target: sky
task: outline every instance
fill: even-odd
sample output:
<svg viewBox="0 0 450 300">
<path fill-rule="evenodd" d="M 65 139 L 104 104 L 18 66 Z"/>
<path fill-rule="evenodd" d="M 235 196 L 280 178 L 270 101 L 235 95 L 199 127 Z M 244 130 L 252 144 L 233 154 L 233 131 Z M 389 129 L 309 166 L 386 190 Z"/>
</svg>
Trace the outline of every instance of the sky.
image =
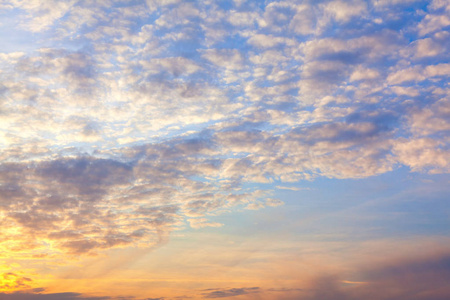
<svg viewBox="0 0 450 300">
<path fill-rule="evenodd" d="M 128 1 L 119 0 L 1 0 L 0 9 L 0 300 L 141 300 L 210 299 L 253 300 L 450 300 L 450 84 L 450 0 L 305 0 L 293 1 L 209 0 L 198 1 L 164 0 Z"/>
</svg>

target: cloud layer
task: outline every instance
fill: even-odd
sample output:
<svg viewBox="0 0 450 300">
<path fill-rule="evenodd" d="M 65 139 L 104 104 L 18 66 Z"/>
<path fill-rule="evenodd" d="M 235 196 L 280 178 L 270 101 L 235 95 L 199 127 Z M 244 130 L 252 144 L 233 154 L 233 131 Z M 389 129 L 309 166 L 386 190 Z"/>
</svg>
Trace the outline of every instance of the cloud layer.
<svg viewBox="0 0 450 300">
<path fill-rule="evenodd" d="M 109 249 L 128 247 L 153 247 L 163 243 L 171 232 L 188 228 L 218 228 L 227 224 L 213 220 L 214 216 L 243 209 L 253 210 L 283 205 L 274 193 L 286 184 L 323 177 L 342 179 L 371 177 L 405 167 L 412 172 L 427 174 L 447 174 L 450 170 L 449 132 L 450 126 L 449 54 L 450 50 L 450 4 L 443 0 L 423 1 L 232 1 L 175 1 L 158 0 L 136 1 L 8 1 L 0 3 L 3 33 L 8 27 L 15 39 L 8 39 L 0 49 L 0 258 L 19 261 L 24 265 L 37 258 L 48 263 L 101 253 Z M 212 298 L 259 293 L 258 287 L 205 291 L 204 296 Z M 11 290 L 25 288 L 27 277 L 22 277 Z M 326 279 L 321 283 L 333 287 L 334 279 Z M 75 300 L 80 295 L 68 294 L 60 296 Z M 348 300 L 355 298 L 342 292 Z"/>
</svg>

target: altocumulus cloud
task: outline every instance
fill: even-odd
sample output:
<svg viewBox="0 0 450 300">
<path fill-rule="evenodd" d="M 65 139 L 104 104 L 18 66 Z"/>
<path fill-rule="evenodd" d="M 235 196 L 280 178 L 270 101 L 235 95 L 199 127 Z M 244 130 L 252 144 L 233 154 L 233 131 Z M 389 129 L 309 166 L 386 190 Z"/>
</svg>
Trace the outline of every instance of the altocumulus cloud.
<svg viewBox="0 0 450 300">
<path fill-rule="evenodd" d="M 0 245 L 15 257 L 61 257 L 95 253 L 118 247 L 158 245 L 168 233 L 185 228 L 219 227 L 224 225 L 207 219 L 212 215 L 238 207 L 252 209 L 283 204 L 272 197 L 273 185 L 320 177 L 337 178 L 361 178 L 382 174 L 404 165 L 414 172 L 448 173 L 450 169 L 449 132 L 450 128 L 449 67 L 449 4 L 445 1 L 302 1 L 236 1 L 227 8 L 219 2 L 140 1 L 113 5 L 106 2 L 74 1 L 4 1 L 2 14 L 14 16 L 12 34 L 23 35 L 33 32 L 37 46 L 32 49 L 16 44 L 17 50 L 0 52 L 0 150 Z M 207 297 L 220 297 L 257 292 L 256 288 L 209 291 Z M 76 294 L 60 294 L 60 299 L 78 299 Z M 8 299 L 28 299 L 26 295 L 10 294 Z M 388 11 L 397 18 L 384 17 Z"/>
</svg>

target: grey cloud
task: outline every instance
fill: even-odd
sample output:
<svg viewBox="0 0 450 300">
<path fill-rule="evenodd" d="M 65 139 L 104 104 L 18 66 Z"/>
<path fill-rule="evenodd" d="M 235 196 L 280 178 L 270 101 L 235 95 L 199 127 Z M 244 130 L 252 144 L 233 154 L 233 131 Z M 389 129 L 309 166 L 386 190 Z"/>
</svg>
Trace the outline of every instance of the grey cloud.
<svg viewBox="0 0 450 300">
<path fill-rule="evenodd" d="M 286 3 L 282 3 L 272 2 L 267 5 L 264 12 L 263 16 L 264 20 L 267 24 L 268 29 L 275 31 L 279 31 L 284 29 L 292 22 L 292 18 L 296 15 L 296 10 L 294 5 Z"/>
<path fill-rule="evenodd" d="M 209 61 L 218 66 L 230 69 L 234 69 L 239 70 L 244 67 L 244 57 L 238 49 L 211 49 L 202 51 L 202 56 Z"/>
<path fill-rule="evenodd" d="M 318 18 L 317 11 L 311 6 L 307 4 L 296 7 L 296 13 L 290 22 L 289 27 L 290 30 L 297 34 L 306 35 L 314 34 L 316 31 L 317 20 Z"/>
<path fill-rule="evenodd" d="M 267 291 L 272 292 L 289 292 L 298 291 L 302 291 L 305 289 L 295 288 L 270 288 L 268 289 L 267 290 Z"/>
<path fill-rule="evenodd" d="M 259 130 L 225 130 L 227 131 L 218 132 L 216 136 L 217 140 L 220 145 L 228 146 L 232 147 L 233 151 L 242 152 L 249 152 L 254 153 L 259 151 L 261 147 L 260 144 L 266 141 L 265 145 L 267 146 L 267 140 L 269 136 L 263 132 Z"/>
<path fill-rule="evenodd" d="M 99 207 L 107 203 L 106 196 L 112 193 L 111 189 L 121 186 L 131 186 L 134 180 L 133 169 L 131 165 L 108 159 L 95 159 L 91 157 L 80 157 L 75 159 L 62 159 L 51 161 L 46 161 L 28 166 L 17 166 L 13 164 L 2 164 L 2 167 L 10 172 L 3 173 L 3 182 L 8 183 L 15 179 L 16 188 L 8 184 L 4 185 L 10 191 L 1 196 L 10 196 L 2 200 L 3 209 L 7 214 L 8 218 L 20 226 L 34 233 L 29 238 L 37 238 L 41 235 L 46 235 L 71 253 L 78 254 L 89 252 L 96 249 L 104 249 L 129 244 L 138 239 L 148 238 L 153 228 L 160 228 L 176 221 L 173 208 L 164 208 L 152 207 L 152 214 L 143 215 L 139 209 L 126 213 L 139 218 L 123 221 L 119 226 L 116 222 L 122 218 L 119 213 Z M 58 229 L 60 223 L 71 221 L 72 227 L 63 231 Z M 5 223 L 6 228 L 13 224 Z M 28 190 L 33 191 L 32 195 Z"/>
<path fill-rule="evenodd" d="M 93 58 L 89 53 L 83 52 L 72 52 L 62 49 L 40 49 L 37 56 L 29 56 L 21 58 L 17 63 L 16 70 L 25 75 L 51 75 L 58 76 L 54 79 L 60 80 L 62 83 L 74 88 L 75 91 L 81 92 L 85 90 L 89 90 L 93 88 L 93 80 L 96 76 L 95 62 Z"/>
<path fill-rule="evenodd" d="M 224 205 L 224 202 L 220 200 L 193 200 L 195 201 L 188 202 L 185 206 L 187 210 L 186 214 L 189 216 L 201 216 L 208 212 L 212 211 L 221 207 Z M 202 197 L 207 198 L 213 198 L 213 195 L 211 195 L 205 194 L 207 195 L 202 195 Z"/>
<path fill-rule="evenodd" d="M 75 159 L 61 159 L 42 163 L 37 170 L 37 175 L 44 179 L 49 184 L 57 184 L 66 186 L 65 192 L 74 192 L 81 195 L 91 196 L 92 199 L 106 193 L 106 187 L 121 184 L 129 184 L 132 180 L 132 168 L 130 165 L 108 159 L 94 159 L 86 157 L 82 157 Z"/>
<path fill-rule="evenodd" d="M 206 298 L 218 298 L 231 297 L 249 294 L 253 293 L 257 293 L 261 292 L 259 287 L 251 287 L 249 288 L 240 288 L 220 289 L 215 289 L 205 290 L 205 293 L 203 293 L 203 297 Z"/>
<path fill-rule="evenodd" d="M 214 195 L 221 188 L 210 183 L 191 179 L 194 176 L 217 176 L 223 162 L 211 156 L 217 151 L 212 138 L 207 136 L 196 138 L 175 139 L 167 144 L 147 145 L 121 149 L 115 158 L 102 158 L 86 155 L 69 158 L 59 158 L 30 163 L 5 163 L 0 166 L 4 171 L 1 176 L 2 182 L 1 188 L 4 192 L 1 197 L 2 209 L 7 217 L 2 223 L 5 229 L 16 226 L 22 227 L 28 234 L 16 239 L 31 243 L 39 243 L 40 236 L 49 238 L 55 247 L 71 255 L 78 255 L 115 247 L 122 247 L 139 241 L 151 244 L 159 243 L 159 235 L 182 225 L 184 216 L 198 216 L 211 213 L 228 205 L 224 194 Z M 60 228 L 64 222 L 64 231 Z"/>
<path fill-rule="evenodd" d="M 109 297 L 94 297 L 84 296 L 78 293 L 69 293 L 71 292 L 63 293 L 41 294 L 37 294 L 20 292 L 16 292 L 10 294 L 0 293 L 1 300 L 103 300 L 114 299 Z"/>
<path fill-rule="evenodd" d="M 391 147 L 386 141 L 394 137 L 398 118 L 397 114 L 389 111 L 376 113 L 367 111 L 361 111 L 348 115 L 340 121 L 318 123 L 313 125 L 296 127 L 282 134 L 274 136 L 266 132 L 260 132 L 243 127 L 238 131 L 233 130 L 218 132 L 217 136 L 224 151 L 245 153 L 250 151 L 251 155 L 237 158 L 230 158 L 225 161 L 222 167 L 223 176 L 234 178 L 246 178 L 243 180 L 270 180 L 270 178 L 285 178 L 299 176 L 299 173 L 321 174 L 327 176 L 343 176 L 344 169 L 347 176 L 352 172 L 357 172 L 352 176 L 368 176 L 360 173 L 364 168 L 356 166 L 362 163 L 362 155 L 365 151 L 368 155 L 364 164 L 374 164 L 381 169 L 375 172 L 381 172 L 390 166 L 389 158 Z M 326 165 L 335 159 L 341 160 L 345 158 L 347 164 L 343 170 L 337 160 L 333 162 L 334 170 L 329 169 Z"/>
<path fill-rule="evenodd" d="M 448 253 L 417 257 L 411 257 L 402 261 L 397 260 L 380 262 L 376 264 L 367 264 L 356 270 L 355 277 L 357 281 L 349 281 L 341 275 L 333 274 L 325 274 L 314 279 L 311 283 L 306 285 L 302 284 L 302 288 L 270 288 L 261 290 L 261 296 L 265 299 L 275 299 L 292 300 L 296 299 L 309 300 L 358 300 L 362 299 L 373 300 L 386 300 L 390 299 L 407 300 L 444 300 L 450 296 L 450 289 L 447 284 L 450 277 L 450 261 Z"/>
<path fill-rule="evenodd" d="M 107 296 L 91 296 L 75 292 L 49 293 L 45 293 L 45 289 L 41 288 L 37 288 L 33 289 L 25 290 L 11 293 L 0 293 L 0 299 L 5 300 L 133 300 L 131 299 L 140 300 L 160 300 L 169 299 L 165 297 L 139 299 L 133 296 L 117 296 L 113 297 Z M 187 299 L 192 298 L 187 296 L 181 297 L 175 297 L 170 299 Z"/>
<path fill-rule="evenodd" d="M 132 167 L 128 164 L 123 163 L 109 159 L 95 159 L 88 157 L 80 157 L 75 159 L 59 159 L 48 162 L 43 162 L 38 171 L 39 175 L 50 180 L 55 180 L 61 183 L 69 182 L 72 184 L 81 186 L 98 185 L 113 185 L 118 183 L 125 182 L 129 178 Z"/>
<path fill-rule="evenodd" d="M 450 290 L 447 283 L 450 278 L 449 258 L 447 254 L 440 257 L 435 257 L 419 258 L 414 261 L 393 263 L 392 265 L 385 265 L 377 269 L 366 270 L 364 276 L 367 282 L 363 284 L 357 284 L 353 286 L 346 287 L 339 283 L 339 277 L 324 277 L 317 280 L 314 286 L 314 290 L 311 296 L 306 296 L 305 299 L 311 299 L 332 300 L 341 299 L 345 300 L 358 299 L 366 299 L 370 300 L 375 299 L 423 300 L 427 299 L 432 300 L 442 300 L 447 298 L 450 294 Z"/>
</svg>

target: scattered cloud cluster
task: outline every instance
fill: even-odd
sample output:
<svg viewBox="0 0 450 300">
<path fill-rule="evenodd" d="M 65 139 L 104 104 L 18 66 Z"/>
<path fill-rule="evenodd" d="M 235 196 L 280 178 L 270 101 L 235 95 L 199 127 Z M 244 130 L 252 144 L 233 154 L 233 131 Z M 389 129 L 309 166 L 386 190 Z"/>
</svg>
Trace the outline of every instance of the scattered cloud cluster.
<svg viewBox="0 0 450 300">
<path fill-rule="evenodd" d="M 449 3 L 445 1 L 397 1 L 393 0 L 311 1 L 180 1 L 26 1 L 6 0 L 0 6 L 2 15 L 9 15 L 19 41 L 33 35 L 36 46 L 32 49 L 16 41 L 16 51 L 0 50 L 0 249 L 10 257 L 55 259 L 67 256 L 90 255 L 116 247 L 157 245 L 172 231 L 187 228 L 219 227 L 225 225 L 210 219 L 216 215 L 238 209 L 257 209 L 282 205 L 282 201 L 273 198 L 273 190 L 287 183 L 324 177 L 333 178 L 361 178 L 382 174 L 403 166 L 414 172 L 446 173 L 450 171 L 449 131 L 450 125 Z M 233 288 L 206 292 L 205 297 L 214 298 L 257 293 L 259 288 Z M 332 278 L 320 284 L 335 286 Z M 27 283 L 23 280 L 16 281 L 18 289 Z M 78 299 L 72 294 L 57 298 Z"/>
</svg>

